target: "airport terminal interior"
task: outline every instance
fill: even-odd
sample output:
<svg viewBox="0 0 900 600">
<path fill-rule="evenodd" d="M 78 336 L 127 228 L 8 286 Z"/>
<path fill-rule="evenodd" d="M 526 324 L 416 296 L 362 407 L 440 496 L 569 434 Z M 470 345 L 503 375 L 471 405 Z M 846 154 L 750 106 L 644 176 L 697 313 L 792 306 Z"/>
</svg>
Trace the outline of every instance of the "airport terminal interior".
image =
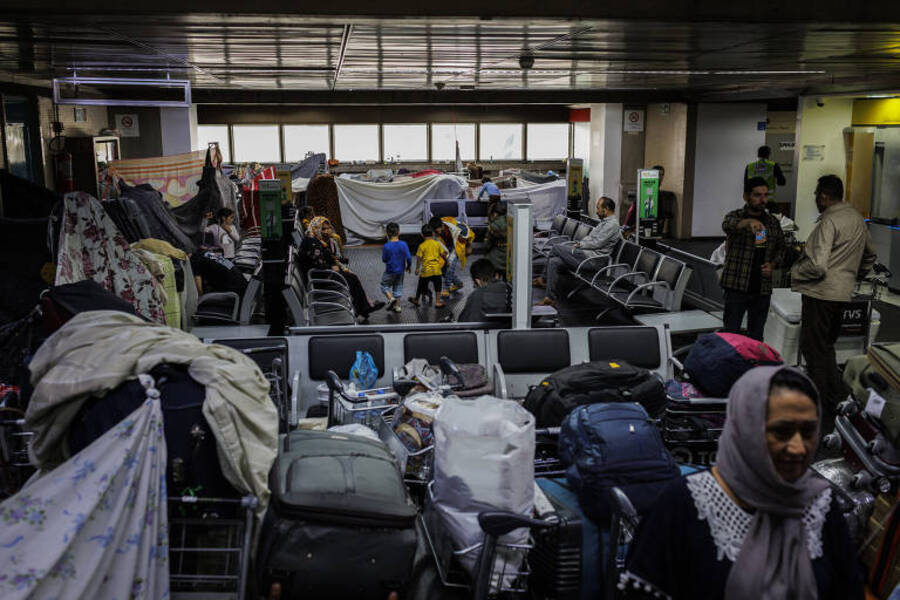
<svg viewBox="0 0 900 600">
<path fill-rule="evenodd" d="M 407 0 L 312 5 L 274 0 L 139 4 L 8 0 L 0 11 L 0 598 L 244 600 L 341 599 L 769 599 L 900 600 L 900 5 L 886 2 L 750 3 L 636 1 L 425 5 Z"/>
</svg>

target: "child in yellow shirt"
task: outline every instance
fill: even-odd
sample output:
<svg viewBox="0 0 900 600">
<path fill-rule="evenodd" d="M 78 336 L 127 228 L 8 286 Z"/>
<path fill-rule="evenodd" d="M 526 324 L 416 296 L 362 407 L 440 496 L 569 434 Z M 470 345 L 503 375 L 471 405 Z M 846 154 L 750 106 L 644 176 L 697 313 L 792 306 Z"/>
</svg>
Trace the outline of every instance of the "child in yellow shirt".
<svg viewBox="0 0 900 600">
<path fill-rule="evenodd" d="M 424 224 L 421 231 L 424 241 L 420 244 L 416 253 L 417 260 L 416 273 L 419 277 L 415 296 L 409 298 L 410 303 L 416 306 L 420 305 L 420 298 L 428 293 L 428 286 L 430 282 L 435 294 L 435 307 L 440 308 L 445 306 L 440 297 L 442 285 L 442 269 L 449 254 L 447 249 L 436 237 L 436 233 L 430 225 Z"/>
</svg>

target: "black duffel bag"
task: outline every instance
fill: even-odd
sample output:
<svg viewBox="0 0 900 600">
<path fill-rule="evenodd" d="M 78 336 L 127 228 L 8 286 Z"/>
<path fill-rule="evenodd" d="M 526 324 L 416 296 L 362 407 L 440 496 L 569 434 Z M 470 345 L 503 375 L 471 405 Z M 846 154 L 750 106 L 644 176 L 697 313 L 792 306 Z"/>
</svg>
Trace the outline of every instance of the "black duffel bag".
<svg viewBox="0 0 900 600">
<path fill-rule="evenodd" d="M 602 402 L 636 402 L 642 405 L 651 418 L 658 418 L 665 408 L 666 396 L 663 383 L 656 373 L 633 366 L 622 360 L 598 361 L 575 365 L 556 371 L 530 390 L 524 401 L 525 408 L 535 415 L 538 428 L 559 426 L 570 412 L 577 406 Z"/>
</svg>

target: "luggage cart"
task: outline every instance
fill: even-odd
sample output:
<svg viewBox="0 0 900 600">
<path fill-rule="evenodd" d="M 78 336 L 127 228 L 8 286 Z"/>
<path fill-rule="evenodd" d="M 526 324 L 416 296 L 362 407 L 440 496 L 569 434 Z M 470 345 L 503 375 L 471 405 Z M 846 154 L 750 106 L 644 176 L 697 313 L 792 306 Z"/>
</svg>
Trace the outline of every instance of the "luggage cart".
<svg viewBox="0 0 900 600">
<path fill-rule="evenodd" d="M 259 501 L 254 495 L 240 498 L 206 498 L 186 496 L 168 499 L 169 536 L 170 595 L 173 600 L 244 600 L 246 593 L 254 518 L 254 513 Z"/>
<path fill-rule="evenodd" d="M 499 595 L 506 596 L 525 596 L 529 594 L 528 581 L 531 571 L 528 560 L 528 554 L 534 547 L 534 535 L 537 531 L 558 527 L 558 520 L 551 516 L 546 519 L 535 519 L 514 513 L 502 511 L 487 511 L 479 513 L 478 522 L 485 534 L 483 542 L 462 550 L 455 550 L 452 539 L 443 524 L 440 514 L 434 507 L 432 485 L 429 485 L 424 509 L 419 518 L 430 551 L 433 557 L 441 583 L 446 587 L 471 590 L 471 599 L 482 600 Z M 498 539 L 514 530 L 528 528 L 530 532 L 526 542 L 518 544 L 501 543 Z M 477 557 L 473 577 L 462 568 L 460 559 L 466 555 Z M 508 566 L 511 560 L 495 561 L 498 551 L 505 551 L 507 559 L 517 556 L 521 558 L 520 566 L 515 568 Z"/>
<path fill-rule="evenodd" d="M 240 351 L 246 355 L 257 364 L 270 385 L 270 397 L 277 408 L 279 413 L 279 430 L 283 433 L 288 431 L 297 421 L 296 416 L 293 412 L 288 384 L 290 375 L 289 364 L 289 350 L 287 338 L 268 337 L 266 338 L 232 338 L 212 340 L 211 342 L 231 347 Z"/>
<path fill-rule="evenodd" d="M 24 430 L 24 415 L 21 410 L 7 407 L 0 407 L 0 500 L 10 497 L 18 492 L 35 470 L 28 457 L 28 445 L 34 433 Z"/>
<path fill-rule="evenodd" d="M 397 435 L 394 428 L 395 420 L 400 417 L 401 411 L 399 406 L 392 406 L 378 415 L 377 427 L 376 431 L 379 437 L 388 447 L 396 458 L 405 482 L 409 485 L 426 485 L 431 481 L 433 474 L 434 445 L 432 444 L 418 450 L 409 450 Z"/>
<path fill-rule="evenodd" d="M 325 382 L 329 390 L 328 413 L 328 428 L 335 425 L 362 424 L 367 426 L 378 432 L 380 413 L 396 406 L 400 400 L 399 394 L 389 388 L 376 388 L 368 390 L 361 390 L 354 393 L 349 392 L 334 371 L 327 371 Z"/>
</svg>

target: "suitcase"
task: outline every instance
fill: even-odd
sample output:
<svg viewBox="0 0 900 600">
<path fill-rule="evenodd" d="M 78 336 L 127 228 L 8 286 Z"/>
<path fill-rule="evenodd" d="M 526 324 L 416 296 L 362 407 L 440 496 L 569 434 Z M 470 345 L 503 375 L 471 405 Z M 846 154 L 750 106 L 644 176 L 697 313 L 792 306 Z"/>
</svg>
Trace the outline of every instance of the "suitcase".
<svg viewBox="0 0 900 600">
<path fill-rule="evenodd" d="M 871 491 L 875 493 L 886 493 L 900 484 L 900 449 L 889 441 L 877 420 L 868 413 L 862 410 L 854 400 L 850 399 L 839 405 L 834 430 L 823 437 L 823 444 L 832 450 L 840 449 L 849 466 L 855 473 L 853 483 L 854 487 Z"/>
<path fill-rule="evenodd" d="M 216 440 L 202 411 L 206 388 L 193 380 L 184 365 L 160 364 L 149 371 L 160 393 L 160 402 L 163 415 L 167 457 L 167 489 L 170 496 L 190 496 L 236 498 L 241 495 L 224 477 L 219 460 Z M 137 409 L 146 399 L 145 390 L 138 380 L 128 380 L 101 397 L 94 397 L 87 400 L 73 421 L 68 436 L 69 452 L 74 455 Z"/>
<path fill-rule="evenodd" d="M 529 555 L 529 563 L 532 568 L 531 580 L 533 589 L 542 597 L 560 600 L 598 599 L 602 597 L 603 589 L 602 551 L 601 546 L 602 534 L 597 526 L 583 515 L 574 492 L 568 487 L 565 478 L 547 478 L 535 480 L 537 485 L 549 502 L 552 513 L 541 509 L 537 500 L 535 508 L 537 518 L 546 518 L 554 512 L 559 520 L 559 527 L 536 531 L 534 545 Z"/>
<path fill-rule="evenodd" d="M 662 440 L 677 462 L 698 465 L 710 465 L 714 463 L 719 438 L 723 430 L 727 411 L 727 398 L 679 397 L 669 394 L 661 425 Z M 673 388 L 670 381 L 669 389 Z"/>
<path fill-rule="evenodd" d="M 867 490 L 854 487 L 854 470 L 843 458 L 836 458 L 822 460 L 811 465 L 812 469 L 831 483 L 833 495 L 847 524 L 851 540 L 856 548 L 860 548 L 867 536 L 868 520 L 872 513 L 875 502 L 875 496 Z"/>
<path fill-rule="evenodd" d="M 267 595 L 275 584 L 280 584 L 282 600 L 319 597 L 384 600 L 393 591 L 400 591 L 410 580 L 417 546 L 416 509 L 409 496 L 394 458 L 383 443 L 361 437 L 327 432 L 299 430 L 280 437 L 279 452 L 269 478 L 272 498 L 263 523 L 256 557 L 258 590 Z"/>
</svg>

